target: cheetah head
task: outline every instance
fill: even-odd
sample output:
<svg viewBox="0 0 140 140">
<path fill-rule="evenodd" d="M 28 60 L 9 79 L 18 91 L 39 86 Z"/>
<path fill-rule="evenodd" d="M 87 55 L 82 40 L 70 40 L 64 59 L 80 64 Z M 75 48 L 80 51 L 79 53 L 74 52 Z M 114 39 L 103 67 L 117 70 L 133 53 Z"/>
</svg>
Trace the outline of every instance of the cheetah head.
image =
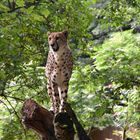
<svg viewBox="0 0 140 140">
<path fill-rule="evenodd" d="M 66 31 L 62 31 L 64 32 L 50 32 L 52 33 L 48 32 L 48 39 L 49 47 L 55 52 L 56 52 L 60 49 L 63 49 L 66 45 L 67 47 L 67 40 L 68 32 Z"/>
</svg>

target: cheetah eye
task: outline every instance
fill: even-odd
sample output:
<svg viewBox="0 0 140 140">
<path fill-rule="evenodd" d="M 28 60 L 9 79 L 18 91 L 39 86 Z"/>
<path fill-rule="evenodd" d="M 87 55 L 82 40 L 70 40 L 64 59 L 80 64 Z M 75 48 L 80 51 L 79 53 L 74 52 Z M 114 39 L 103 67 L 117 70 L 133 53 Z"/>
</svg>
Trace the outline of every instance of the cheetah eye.
<svg viewBox="0 0 140 140">
<path fill-rule="evenodd" d="M 49 40 L 51 40 L 51 37 L 49 37 Z"/>
<path fill-rule="evenodd" d="M 56 40 L 57 40 L 61 37 L 59 37 L 57 35 Z"/>
</svg>

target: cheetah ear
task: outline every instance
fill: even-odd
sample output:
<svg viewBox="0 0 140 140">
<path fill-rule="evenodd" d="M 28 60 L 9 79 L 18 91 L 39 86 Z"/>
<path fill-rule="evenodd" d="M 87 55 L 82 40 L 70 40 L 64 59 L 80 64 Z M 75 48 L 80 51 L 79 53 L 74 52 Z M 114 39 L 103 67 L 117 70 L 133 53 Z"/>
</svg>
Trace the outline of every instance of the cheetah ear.
<svg viewBox="0 0 140 140">
<path fill-rule="evenodd" d="M 47 33 L 48 37 L 51 33 L 49 30 Z"/>
<path fill-rule="evenodd" d="M 67 39 L 68 36 L 68 31 L 63 31 L 63 33 Z"/>
</svg>

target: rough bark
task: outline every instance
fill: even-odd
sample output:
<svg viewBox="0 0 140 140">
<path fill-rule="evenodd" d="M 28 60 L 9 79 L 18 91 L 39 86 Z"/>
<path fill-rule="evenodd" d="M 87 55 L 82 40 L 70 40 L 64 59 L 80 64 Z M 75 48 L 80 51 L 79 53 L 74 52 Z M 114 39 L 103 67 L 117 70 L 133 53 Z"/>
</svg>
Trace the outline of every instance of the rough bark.
<svg viewBox="0 0 140 140">
<path fill-rule="evenodd" d="M 54 120 L 53 124 L 54 122 L 54 127 L 55 135 L 57 139 L 58 140 L 74 140 L 74 134 L 75 134 L 72 120 L 71 119 L 67 113 L 61 113 L 57 114 L 54 118 Z"/>
<path fill-rule="evenodd" d="M 42 140 L 74 140 L 74 133 L 75 135 L 73 124 L 74 123 L 78 132 L 79 140 L 90 140 L 82 126 L 79 122 L 74 112 L 68 103 L 67 105 L 66 103 L 66 111 L 68 112 L 62 113 L 58 113 L 58 114 L 54 116 L 53 113 L 44 108 L 39 105 L 34 101 L 29 99 L 24 102 L 21 113 L 22 115 L 22 122 L 27 128 L 31 128 L 37 132 L 42 138 Z"/>
<path fill-rule="evenodd" d="M 27 128 L 31 128 L 37 132 L 42 138 L 42 140 L 56 140 L 55 133 L 54 134 L 53 118 L 53 114 L 44 108 L 39 105 L 34 101 L 29 99 L 30 100 L 26 100 L 23 105 L 21 113 L 22 115 L 22 122 Z"/>
<path fill-rule="evenodd" d="M 90 140 L 90 139 L 86 133 L 84 129 L 78 120 L 74 112 L 71 107 L 67 102 L 66 104 L 66 110 L 68 114 L 72 119 L 72 120 L 75 125 L 79 139 L 80 140 Z"/>
</svg>

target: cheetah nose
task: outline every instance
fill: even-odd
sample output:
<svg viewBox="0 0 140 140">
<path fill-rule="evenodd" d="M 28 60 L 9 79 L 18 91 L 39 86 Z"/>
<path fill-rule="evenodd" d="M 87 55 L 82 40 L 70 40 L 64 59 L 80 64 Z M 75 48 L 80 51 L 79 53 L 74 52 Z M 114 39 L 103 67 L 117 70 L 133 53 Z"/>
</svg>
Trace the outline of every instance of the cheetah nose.
<svg viewBox="0 0 140 140">
<path fill-rule="evenodd" d="M 49 45 L 51 45 L 52 48 L 55 44 L 53 43 Z"/>
</svg>

